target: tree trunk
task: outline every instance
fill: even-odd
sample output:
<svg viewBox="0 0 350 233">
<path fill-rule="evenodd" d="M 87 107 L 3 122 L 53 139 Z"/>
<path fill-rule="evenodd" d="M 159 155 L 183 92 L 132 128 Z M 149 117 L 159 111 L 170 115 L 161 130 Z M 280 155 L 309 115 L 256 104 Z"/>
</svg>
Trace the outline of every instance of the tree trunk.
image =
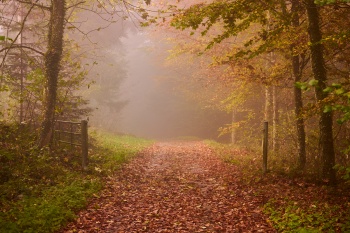
<svg viewBox="0 0 350 233">
<path fill-rule="evenodd" d="M 234 144 L 236 143 L 236 129 L 233 127 L 232 127 L 231 132 L 231 143 Z M 234 108 L 232 111 L 232 126 L 233 126 L 236 121 L 236 111 Z"/>
<path fill-rule="evenodd" d="M 44 104 L 44 114 L 41 129 L 39 141 L 39 149 L 49 144 L 53 132 L 55 111 L 57 94 L 57 89 L 58 77 L 60 69 L 60 64 L 62 55 L 63 47 L 63 37 L 64 29 L 65 21 L 64 23 L 65 9 L 65 0 L 52 0 L 51 12 L 50 16 L 48 36 L 48 46 L 44 58 L 45 71 L 46 85 Z"/>
<path fill-rule="evenodd" d="M 295 110 L 296 122 L 297 138 L 298 160 L 298 166 L 300 170 L 304 170 L 306 162 L 306 156 L 305 131 L 305 127 L 304 120 L 302 114 L 303 103 L 302 100 L 302 92 L 300 88 L 294 87 Z M 295 55 L 297 56 L 293 56 L 292 60 L 293 72 L 294 80 L 295 82 L 299 82 L 301 80 L 299 60 L 299 55 Z"/>
<path fill-rule="evenodd" d="M 321 42 L 322 36 L 320 28 L 319 17 L 319 13 L 317 7 L 314 2 L 314 0 L 306 0 L 306 6 L 309 26 L 308 31 L 309 36 L 311 44 L 310 48 L 311 54 L 312 64 L 312 68 L 315 80 L 317 80 L 318 84 L 315 89 L 317 102 L 322 105 L 322 101 L 327 97 L 327 93 L 323 92 L 326 87 L 327 76 L 326 71 L 323 53 L 323 48 Z M 322 163 L 322 177 L 329 180 L 330 184 L 335 184 L 336 182 L 335 170 L 333 168 L 335 164 L 335 157 L 333 137 L 333 129 L 332 112 L 324 112 L 322 106 L 319 113 L 320 115 L 319 123 L 320 137 L 320 148 Z"/>
<path fill-rule="evenodd" d="M 271 99 L 270 101 L 271 93 L 270 88 L 269 86 L 265 86 L 265 99 L 264 116 L 264 121 L 267 121 L 268 122 L 270 118 L 270 113 Z"/>
<path fill-rule="evenodd" d="M 298 157 L 298 164 L 299 170 L 304 170 L 306 162 L 306 158 L 305 129 L 305 125 L 304 120 L 302 116 L 303 101 L 302 100 L 302 91 L 300 88 L 294 87 L 295 112 L 296 120 L 297 141 Z M 294 79 L 295 83 L 301 81 L 301 75 L 299 55 L 294 55 L 293 52 L 295 46 L 293 45 L 291 46 L 292 58 L 292 67 Z M 300 5 L 299 0 L 293 0 L 291 10 L 293 15 L 292 18 L 292 27 L 300 27 L 299 19 L 299 15 Z"/>
<path fill-rule="evenodd" d="M 278 136 L 277 128 L 279 123 L 278 104 L 278 100 L 277 95 L 276 86 L 273 86 L 272 93 L 273 114 L 273 123 L 272 142 L 273 153 L 278 153 L 279 149 Z"/>
</svg>

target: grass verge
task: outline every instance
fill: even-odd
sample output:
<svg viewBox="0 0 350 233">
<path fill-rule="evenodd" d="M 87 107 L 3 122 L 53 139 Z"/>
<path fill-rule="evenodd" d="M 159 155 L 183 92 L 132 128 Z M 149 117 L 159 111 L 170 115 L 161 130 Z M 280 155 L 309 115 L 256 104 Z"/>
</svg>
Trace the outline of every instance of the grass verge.
<svg viewBox="0 0 350 233">
<path fill-rule="evenodd" d="M 289 167 L 288 162 L 282 159 L 277 159 L 278 155 L 272 155 L 269 162 L 269 171 L 266 175 L 261 173 L 262 162 L 261 153 L 236 146 L 222 144 L 211 141 L 205 141 L 207 145 L 211 147 L 225 162 L 235 165 L 241 173 L 241 179 L 242 187 L 252 191 L 261 202 L 261 208 L 267 217 L 272 226 L 279 232 L 350 232 L 350 192 L 349 182 L 343 181 L 336 187 L 329 187 L 316 182 L 313 182 L 309 174 L 299 174 Z M 339 174 L 339 178 L 347 175 L 346 170 L 337 169 L 344 172 Z"/>
<path fill-rule="evenodd" d="M 73 153 L 69 148 L 59 148 L 51 152 L 43 150 L 39 152 L 31 148 L 35 138 L 18 134 L 12 135 L 15 131 L 6 126 L 6 136 L 0 139 L 0 165 L 1 169 L 0 190 L 0 232 L 14 233 L 19 232 L 49 233 L 57 231 L 68 222 L 75 218 L 75 213 L 86 206 L 89 199 L 103 188 L 104 182 L 104 177 L 110 175 L 124 163 L 134 156 L 144 148 L 153 142 L 129 136 L 118 136 L 106 133 L 97 132 L 91 133 L 92 146 L 89 150 L 89 166 L 87 171 L 82 171 L 80 157 L 77 153 Z"/>
</svg>

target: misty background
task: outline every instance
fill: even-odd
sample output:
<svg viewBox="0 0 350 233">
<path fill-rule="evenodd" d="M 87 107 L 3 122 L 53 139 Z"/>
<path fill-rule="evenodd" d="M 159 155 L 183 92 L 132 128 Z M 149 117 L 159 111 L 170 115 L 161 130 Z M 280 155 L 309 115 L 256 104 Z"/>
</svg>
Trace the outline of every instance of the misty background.
<svg viewBox="0 0 350 233">
<path fill-rule="evenodd" d="M 180 74 L 175 70 L 170 69 L 163 64 L 168 55 L 166 50 L 170 47 L 158 37 L 149 36 L 152 31 L 148 28 L 141 28 L 137 26 L 137 22 L 120 20 L 110 25 L 96 15 L 86 12 L 79 17 L 85 22 L 81 29 L 89 34 L 74 33 L 74 37 L 79 37 L 81 47 L 87 52 L 84 59 L 85 67 L 88 71 L 88 78 L 91 82 L 83 95 L 89 100 L 93 112 L 89 117 L 90 125 L 114 133 L 130 134 L 136 136 L 161 140 L 174 139 L 184 137 L 208 138 L 222 141 L 227 140 L 226 136 L 219 138 L 218 128 L 230 122 L 230 115 L 216 110 L 205 109 L 193 100 L 185 97 L 176 83 L 177 77 L 186 75 L 190 78 L 191 74 Z M 94 29 L 102 27 L 98 25 L 105 25 L 109 27 L 99 30 Z"/>
</svg>

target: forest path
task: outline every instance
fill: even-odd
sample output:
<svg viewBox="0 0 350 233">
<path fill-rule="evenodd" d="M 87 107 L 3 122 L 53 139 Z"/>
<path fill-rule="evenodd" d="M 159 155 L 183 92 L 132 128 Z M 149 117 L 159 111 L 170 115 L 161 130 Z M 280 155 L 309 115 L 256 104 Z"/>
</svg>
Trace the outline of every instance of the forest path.
<svg viewBox="0 0 350 233">
<path fill-rule="evenodd" d="M 155 144 L 122 168 L 108 182 L 107 187 L 100 196 L 93 199 L 87 209 L 79 213 L 77 221 L 69 225 L 64 232 L 114 232 L 118 233 L 145 232 L 270 232 L 275 232 L 269 225 L 261 210 L 262 201 L 250 190 L 246 190 L 240 184 L 240 173 L 234 166 L 225 163 L 212 153 L 211 149 L 200 142 L 166 142 Z"/>
</svg>

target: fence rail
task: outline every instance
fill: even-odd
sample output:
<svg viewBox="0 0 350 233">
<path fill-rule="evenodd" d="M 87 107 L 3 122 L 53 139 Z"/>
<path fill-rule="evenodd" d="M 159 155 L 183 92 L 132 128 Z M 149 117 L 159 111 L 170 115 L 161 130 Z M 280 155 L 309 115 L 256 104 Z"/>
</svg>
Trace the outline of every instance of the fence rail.
<svg viewBox="0 0 350 233">
<path fill-rule="evenodd" d="M 70 147 L 77 146 L 81 147 L 82 161 L 82 166 L 84 170 L 86 170 L 88 163 L 88 124 L 87 120 L 83 120 L 80 122 L 63 121 L 57 120 L 55 126 L 55 133 L 54 138 L 56 142 L 72 145 Z"/>
</svg>

